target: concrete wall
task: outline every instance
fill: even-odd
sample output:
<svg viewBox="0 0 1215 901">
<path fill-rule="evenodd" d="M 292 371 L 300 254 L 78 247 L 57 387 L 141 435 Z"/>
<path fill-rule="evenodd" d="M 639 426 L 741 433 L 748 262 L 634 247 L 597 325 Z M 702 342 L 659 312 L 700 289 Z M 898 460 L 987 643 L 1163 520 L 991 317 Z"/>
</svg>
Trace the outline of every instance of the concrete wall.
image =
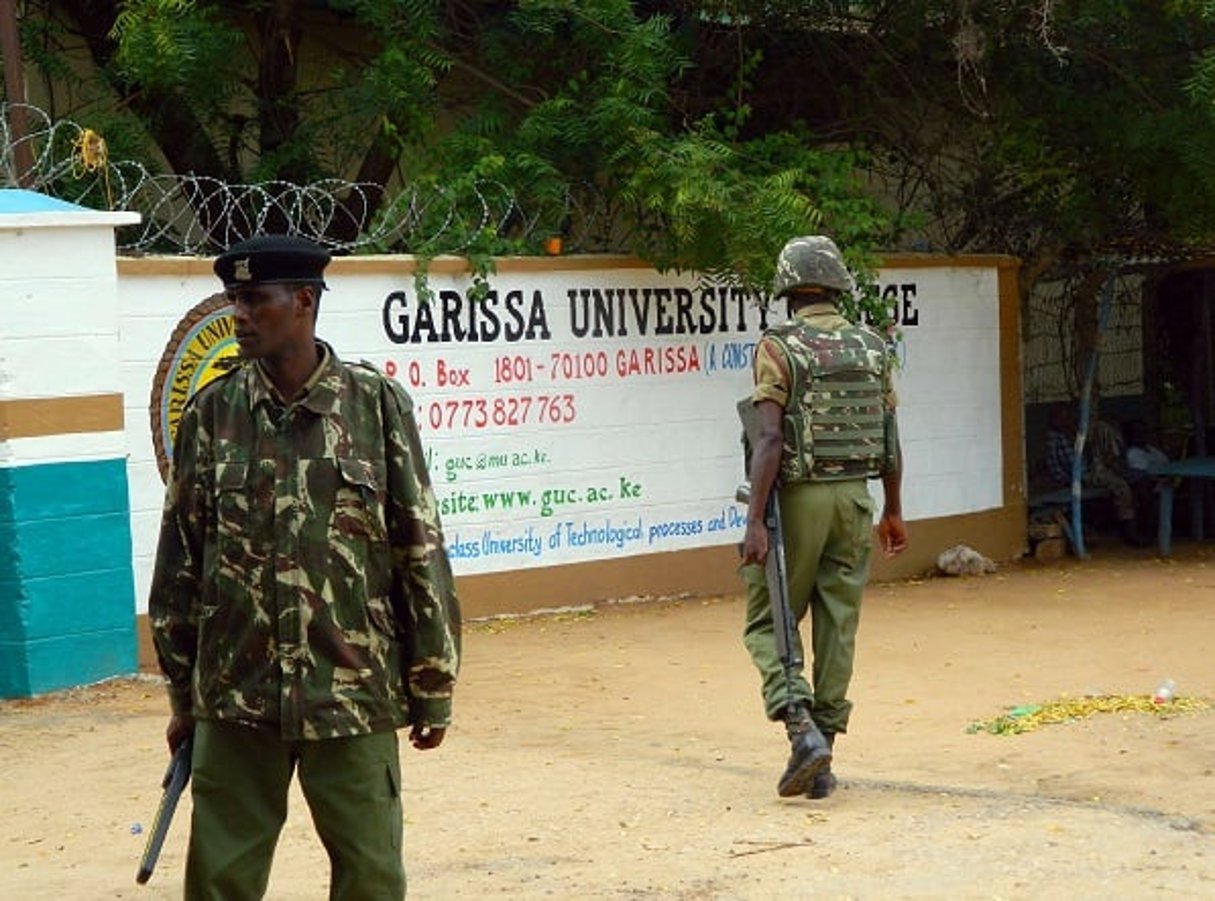
<svg viewBox="0 0 1215 901">
<path fill-rule="evenodd" d="M 694 276 L 661 275 L 637 260 L 606 257 L 501 260 L 491 283 L 495 323 L 465 297 L 470 283 L 461 261 L 437 261 L 429 279 L 437 298 L 427 312 L 416 302 L 410 257 L 336 258 L 328 269 L 318 331 L 347 360 L 365 359 L 399 378 L 415 400 L 466 615 L 475 616 L 570 605 L 629 596 L 736 591 L 736 545 L 741 536 L 741 508 L 732 502 L 733 489 L 743 477 L 734 402 L 749 391 L 751 355 L 762 326 L 752 303 L 702 286 Z M 890 578 L 923 572 L 952 544 L 965 543 L 996 559 L 1014 558 L 1025 549 L 1025 532 L 1016 261 L 1009 258 L 905 255 L 886 259 L 878 282 L 897 304 L 904 340 L 898 386 L 906 470 L 904 505 L 912 536 L 912 549 L 895 561 L 875 560 L 874 577 Z M 172 415 L 165 391 L 154 393 L 185 359 L 194 381 L 235 345 L 207 323 L 217 286 L 208 260 L 121 259 L 122 359 L 138 611 L 144 612 L 163 489 L 158 466 L 155 432 Z M 541 399 L 568 396 L 570 417 L 539 416 Z M 514 404 L 518 417 L 492 421 L 498 402 Z M 188 332 L 212 337 L 181 351 Z"/>
<path fill-rule="evenodd" d="M 113 228 L 137 220 L 135 215 L 96 213 L 25 191 L 1 190 L 0 195 L 0 697 L 22 696 L 85 683 L 135 669 L 136 653 L 128 489 L 118 348 L 119 316 Z"/>
<path fill-rule="evenodd" d="M 751 299 L 687 275 L 661 274 L 637 260 L 609 256 L 500 260 L 485 303 L 469 300 L 470 279 L 462 260 L 438 260 L 430 266 L 431 305 L 418 303 L 411 257 L 335 258 L 328 271 L 318 331 L 345 360 L 364 359 L 399 378 L 414 399 L 467 617 L 581 604 L 620 597 L 734 592 L 743 510 L 731 500 L 743 471 L 734 402 L 749 392 L 751 360 L 764 323 Z M 85 682 L 134 667 L 133 634 L 138 620 L 140 662 L 151 663 L 145 613 L 163 493 L 162 473 L 181 403 L 236 352 L 210 259 L 113 257 L 113 214 L 42 208 L 0 219 L 0 690 L 19 695 Z M 878 283 L 895 304 L 903 337 L 898 388 L 905 467 L 904 507 L 912 548 L 896 561 L 875 560 L 875 579 L 923 573 L 944 548 L 963 542 L 998 560 L 1017 556 L 1026 546 L 1016 261 L 1009 258 L 903 255 L 885 259 Z"/>
</svg>

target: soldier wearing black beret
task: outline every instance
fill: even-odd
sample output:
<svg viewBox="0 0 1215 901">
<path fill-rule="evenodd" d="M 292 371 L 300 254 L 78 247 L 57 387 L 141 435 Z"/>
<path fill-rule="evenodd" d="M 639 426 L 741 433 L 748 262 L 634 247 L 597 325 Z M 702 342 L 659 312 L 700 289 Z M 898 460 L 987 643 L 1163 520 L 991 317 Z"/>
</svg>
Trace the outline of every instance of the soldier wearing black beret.
<svg viewBox="0 0 1215 901">
<path fill-rule="evenodd" d="M 310 240 L 298 236 L 265 235 L 237 243 L 216 259 L 214 270 L 228 291 L 255 284 L 295 283 L 320 285 L 324 289 L 323 272 L 331 257 L 329 251 Z"/>
<path fill-rule="evenodd" d="M 171 751 L 192 739 L 193 805 L 185 879 L 185 899 L 259 898 L 264 894 L 292 780 L 297 775 L 331 865 L 330 899 L 402 899 L 405 893 L 398 729 L 405 727 L 415 749 L 436 748 L 447 730 L 460 650 L 459 606 L 410 399 L 400 384 L 366 364 L 346 364 L 314 333 L 328 250 L 302 237 L 271 235 L 240 242 L 218 257 L 214 267 L 230 302 L 242 366 L 205 386 L 187 403 L 179 423 L 149 603 L 149 617 L 161 667 L 168 678 L 172 716 L 166 733 Z"/>
<path fill-rule="evenodd" d="M 257 359 L 271 381 L 286 401 L 292 400 L 316 368 L 325 346 L 316 342 L 313 332 L 321 293 L 326 288 L 322 273 L 332 257 L 329 251 L 312 241 L 299 236 L 266 235 L 239 242 L 215 259 L 214 270 L 232 301 L 236 337 L 242 359 Z"/>
</svg>

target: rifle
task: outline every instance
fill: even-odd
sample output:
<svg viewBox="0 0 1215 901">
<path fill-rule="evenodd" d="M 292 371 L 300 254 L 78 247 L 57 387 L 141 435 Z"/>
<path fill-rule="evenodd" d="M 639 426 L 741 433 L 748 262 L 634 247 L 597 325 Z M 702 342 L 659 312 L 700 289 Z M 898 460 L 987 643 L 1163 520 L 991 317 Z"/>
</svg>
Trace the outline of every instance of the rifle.
<svg viewBox="0 0 1215 901">
<path fill-rule="evenodd" d="M 793 701 L 794 672 L 801 669 L 804 663 L 796 637 L 797 625 L 789 608 L 786 559 L 780 510 L 777 496 L 778 492 L 775 484 L 765 500 L 764 521 L 768 533 L 769 547 L 765 563 L 765 572 L 773 618 L 776 645 L 785 676 L 787 700 Z M 748 469 L 750 464 L 750 448 L 754 447 L 758 436 L 759 423 L 752 400 L 748 396 L 737 404 L 738 413 L 743 425 L 747 452 L 743 455 Z M 741 483 L 736 491 L 735 500 L 743 504 L 750 504 L 750 482 Z"/>
<path fill-rule="evenodd" d="M 189 780 L 191 771 L 192 739 L 188 738 L 180 743 L 172 756 L 168 769 L 162 782 L 163 794 L 157 810 L 153 827 L 149 834 L 140 862 L 136 880 L 138 884 L 145 884 L 150 879 L 156 864 L 170 824 L 180 798 Z"/>
</svg>

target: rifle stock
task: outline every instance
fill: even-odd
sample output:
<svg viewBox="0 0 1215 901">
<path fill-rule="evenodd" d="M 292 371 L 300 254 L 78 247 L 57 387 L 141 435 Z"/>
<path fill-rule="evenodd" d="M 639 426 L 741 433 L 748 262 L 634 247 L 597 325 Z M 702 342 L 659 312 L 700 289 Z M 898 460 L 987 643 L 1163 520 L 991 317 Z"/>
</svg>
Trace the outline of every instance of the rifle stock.
<svg viewBox="0 0 1215 901">
<path fill-rule="evenodd" d="M 138 884 L 146 884 L 154 870 L 170 824 L 180 798 L 189 780 L 191 771 L 192 739 L 187 739 L 181 743 L 173 754 L 162 784 L 164 791 L 140 862 L 136 880 Z"/>
</svg>

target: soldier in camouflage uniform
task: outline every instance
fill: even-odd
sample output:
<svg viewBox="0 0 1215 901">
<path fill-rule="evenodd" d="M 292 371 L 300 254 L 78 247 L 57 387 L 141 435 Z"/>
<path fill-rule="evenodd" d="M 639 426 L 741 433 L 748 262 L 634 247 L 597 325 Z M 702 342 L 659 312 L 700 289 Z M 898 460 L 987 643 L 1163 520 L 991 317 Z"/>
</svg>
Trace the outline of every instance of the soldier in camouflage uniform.
<svg viewBox="0 0 1215 901">
<path fill-rule="evenodd" d="M 787 298 L 790 319 L 766 331 L 756 351 L 752 400 L 760 423 L 758 440 L 751 450 L 751 486 L 741 572 L 748 594 L 744 642 L 761 676 L 767 717 L 784 721 L 792 749 L 788 765 L 777 786 L 780 796 L 828 797 L 836 787 L 831 765 L 836 735 L 846 730 L 852 704 L 845 698 L 851 677 L 861 595 L 868 573 L 874 503 L 866 487 L 867 477 L 882 477 L 886 503 L 877 530 L 885 555 L 901 553 L 907 542 L 900 501 L 901 472 L 888 348 L 880 335 L 865 326 L 852 325 L 839 312 L 835 298 L 854 287 L 836 245 L 827 237 L 811 236 L 790 240 L 779 256 L 773 296 Z M 797 624 L 810 611 L 813 659 L 810 682 L 799 668 L 788 681 L 779 657 L 764 563 L 769 548 L 763 517 L 768 494 L 778 490 L 786 553 L 789 606 Z"/>
<path fill-rule="evenodd" d="M 397 728 L 408 725 L 415 748 L 438 747 L 449 724 L 460 650 L 460 613 L 410 399 L 398 384 L 367 365 L 346 365 L 314 333 L 327 251 L 301 238 L 267 236 L 236 244 L 214 264 L 231 300 L 242 365 L 199 391 L 184 409 L 176 437 L 149 606 L 153 636 L 171 698 L 170 749 L 193 735 L 193 808 L 185 887 L 186 899 L 259 899 L 265 891 L 276 841 L 285 817 L 288 786 L 296 769 L 317 830 L 331 860 L 331 899 L 399 899 L 405 895 Z"/>
</svg>

